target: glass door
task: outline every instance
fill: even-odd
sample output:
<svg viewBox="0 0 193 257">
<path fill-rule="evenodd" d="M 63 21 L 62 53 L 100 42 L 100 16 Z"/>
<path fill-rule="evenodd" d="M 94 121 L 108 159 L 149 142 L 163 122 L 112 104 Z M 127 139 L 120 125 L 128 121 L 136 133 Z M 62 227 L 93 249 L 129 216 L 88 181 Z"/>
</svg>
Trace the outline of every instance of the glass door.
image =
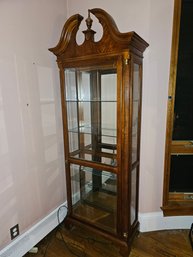
<svg viewBox="0 0 193 257">
<path fill-rule="evenodd" d="M 70 167 L 71 191 L 72 211 L 74 216 L 104 230 L 112 233 L 116 233 L 117 217 L 117 176 L 116 172 L 117 162 L 117 76 L 116 69 L 65 69 L 65 81 L 67 116 L 67 123 L 69 150 Z"/>
</svg>

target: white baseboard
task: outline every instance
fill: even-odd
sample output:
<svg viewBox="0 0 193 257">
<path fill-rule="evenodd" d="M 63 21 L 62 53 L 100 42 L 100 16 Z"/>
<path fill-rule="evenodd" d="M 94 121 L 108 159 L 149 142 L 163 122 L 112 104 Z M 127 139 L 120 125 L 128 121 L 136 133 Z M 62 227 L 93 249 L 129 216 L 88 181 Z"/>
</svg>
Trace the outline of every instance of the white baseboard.
<svg viewBox="0 0 193 257">
<path fill-rule="evenodd" d="M 141 232 L 155 231 L 159 230 L 176 229 L 190 229 L 190 227 L 193 222 L 193 216 L 186 216 L 164 217 L 162 212 L 160 211 L 161 212 L 143 213 L 139 213 L 140 229 Z"/>
<path fill-rule="evenodd" d="M 22 257 L 26 253 L 42 239 L 51 231 L 58 225 L 58 221 L 57 214 L 60 207 L 59 207 L 31 228 L 26 232 L 17 238 L 7 246 L 0 251 L 0 257 Z M 139 213 L 140 229 L 141 232 L 155 231 L 159 230 L 172 229 L 189 229 L 193 221 L 193 216 L 183 216 L 167 217 L 163 217 L 162 212 L 154 212 L 150 213 Z M 63 220 L 67 213 L 67 208 L 61 208 L 59 214 L 60 221 Z M 66 202 L 60 206 L 68 204 Z"/>
<path fill-rule="evenodd" d="M 42 239 L 51 231 L 58 225 L 58 215 L 61 223 L 62 219 L 63 220 L 67 213 L 67 209 L 65 208 L 59 208 L 64 205 L 67 206 L 67 205 L 66 201 L 65 203 L 61 205 L 31 228 L 23 234 L 17 238 L 7 246 L 0 251 L 0 256 L 3 257 L 21 257 L 31 249 Z M 58 212 L 59 209 L 59 214 Z"/>
</svg>

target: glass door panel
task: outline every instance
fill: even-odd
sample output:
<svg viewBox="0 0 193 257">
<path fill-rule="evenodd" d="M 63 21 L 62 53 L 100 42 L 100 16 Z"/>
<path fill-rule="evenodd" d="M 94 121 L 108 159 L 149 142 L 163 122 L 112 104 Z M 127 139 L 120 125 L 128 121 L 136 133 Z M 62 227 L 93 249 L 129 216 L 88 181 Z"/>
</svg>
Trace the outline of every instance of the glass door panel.
<svg viewBox="0 0 193 257">
<path fill-rule="evenodd" d="M 117 128 L 117 115 L 116 111 L 117 107 L 117 75 L 115 69 L 105 70 L 93 70 L 65 69 L 65 76 L 66 96 L 67 108 L 68 130 L 69 138 L 69 149 L 71 157 L 83 159 L 91 161 L 103 163 L 115 166 L 117 162 L 116 161 Z"/>
<path fill-rule="evenodd" d="M 71 176 L 72 199 L 73 209 L 73 215 L 88 222 L 93 224 L 101 229 L 116 233 L 117 213 L 117 178 L 116 174 L 109 172 L 92 168 L 76 165 L 71 164 L 71 170 L 70 168 Z"/>
</svg>

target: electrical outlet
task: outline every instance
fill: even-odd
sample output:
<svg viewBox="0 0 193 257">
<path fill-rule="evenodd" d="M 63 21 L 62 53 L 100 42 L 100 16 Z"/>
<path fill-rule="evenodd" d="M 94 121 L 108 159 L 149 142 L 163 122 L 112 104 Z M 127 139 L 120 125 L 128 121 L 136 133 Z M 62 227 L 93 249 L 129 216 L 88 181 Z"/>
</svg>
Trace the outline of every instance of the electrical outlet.
<svg viewBox="0 0 193 257">
<path fill-rule="evenodd" d="M 11 228 L 10 229 L 11 240 L 12 240 L 19 235 L 19 225 L 17 224 Z"/>
</svg>

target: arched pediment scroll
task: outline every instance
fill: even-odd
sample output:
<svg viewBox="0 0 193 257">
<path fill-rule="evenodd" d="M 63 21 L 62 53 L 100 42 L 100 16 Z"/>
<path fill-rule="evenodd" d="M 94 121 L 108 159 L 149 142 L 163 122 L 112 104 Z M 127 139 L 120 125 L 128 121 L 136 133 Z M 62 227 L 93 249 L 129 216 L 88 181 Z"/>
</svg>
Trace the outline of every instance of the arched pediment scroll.
<svg viewBox="0 0 193 257">
<path fill-rule="evenodd" d="M 66 49 L 69 43 L 73 41 L 71 40 L 75 40 L 77 31 L 78 31 L 81 21 L 85 18 L 79 14 L 75 14 L 68 19 L 64 25 L 59 42 L 58 43 L 55 47 L 51 48 L 49 48 L 49 51 L 53 52 L 56 56 L 58 56 L 62 54 Z"/>
<path fill-rule="evenodd" d="M 138 34 L 133 31 L 124 33 L 120 32 L 112 16 L 103 10 L 99 8 L 96 8 L 89 10 L 99 21 L 101 24 L 103 28 L 103 37 L 106 38 L 111 37 L 111 40 L 118 44 L 119 43 L 123 47 L 124 44 L 127 47 L 129 47 L 129 45 L 134 45 L 134 47 L 138 48 L 141 52 L 145 52 L 144 51 L 149 44 L 146 43 Z"/>
<path fill-rule="evenodd" d="M 103 10 L 99 8 L 93 8 L 95 9 L 90 9 L 89 12 L 93 14 L 99 21 L 101 24 L 103 28 L 103 37 L 105 37 L 106 33 L 111 32 L 109 33 L 114 34 L 114 36 L 120 36 L 121 33 L 120 33 L 116 24 L 114 20 L 111 15 L 106 12 Z"/>
</svg>

